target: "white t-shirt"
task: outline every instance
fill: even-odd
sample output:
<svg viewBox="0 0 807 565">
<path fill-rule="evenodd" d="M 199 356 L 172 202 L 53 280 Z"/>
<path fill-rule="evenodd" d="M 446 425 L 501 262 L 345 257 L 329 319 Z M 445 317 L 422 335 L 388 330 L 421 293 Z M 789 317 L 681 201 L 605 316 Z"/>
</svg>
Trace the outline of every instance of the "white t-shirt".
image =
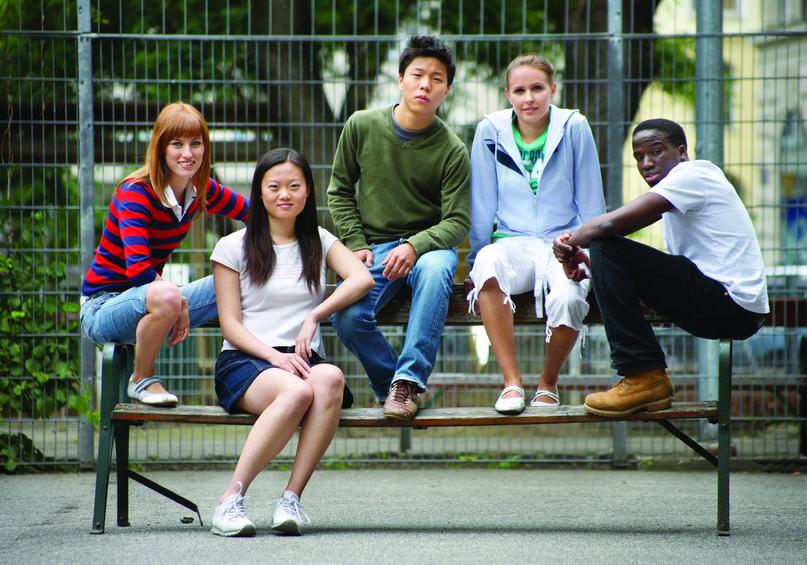
<svg viewBox="0 0 807 565">
<path fill-rule="evenodd" d="M 663 214 L 663 231 L 666 244 L 671 253 L 687 257 L 707 276 L 721 283 L 735 302 L 747 310 L 757 313 L 767 313 L 769 309 L 764 265 L 760 249 L 751 220 L 742 202 L 720 168 L 705 160 L 679 162 L 657 185 L 650 189 L 670 202 L 674 208 Z"/>
<path fill-rule="evenodd" d="M 323 262 L 321 272 L 319 293 L 311 293 L 302 275 L 302 261 L 298 242 L 274 246 L 276 257 L 274 269 L 266 283 L 259 287 L 254 286 L 247 275 L 243 252 L 243 241 L 246 229 L 239 230 L 220 239 L 212 252 L 211 261 L 219 263 L 239 273 L 242 316 L 242 322 L 260 341 L 270 346 L 293 346 L 305 318 L 324 298 L 325 288 L 326 256 L 331 246 L 338 238 L 320 226 L 319 233 L 322 249 Z M 325 357 L 319 327 L 312 340 L 311 346 L 320 356 Z M 225 339 L 221 351 L 238 349 Z"/>
</svg>

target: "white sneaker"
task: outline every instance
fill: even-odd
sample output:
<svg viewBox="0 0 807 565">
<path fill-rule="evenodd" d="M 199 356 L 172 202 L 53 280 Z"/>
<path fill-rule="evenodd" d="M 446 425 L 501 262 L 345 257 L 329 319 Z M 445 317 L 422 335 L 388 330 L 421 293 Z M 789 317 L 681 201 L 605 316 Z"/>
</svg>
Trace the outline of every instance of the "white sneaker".
<svg viewBox="0 0 807 565">
<path fill-rule="evenodd" d="M 256 535 L 256 529 L 254 523 L 247 517 L 243 505 L 244 497 L 240 495 L 242 488 L 241 482 L 235 484 L 238 490 L 226 498 L 216 506 L 213 517 L 211 532 L 216 535 L 231 537 L 251 537 Z"/>
<path fill-rule="evenodd" d="M 289 535 L 301 535 L 302 526 L 311 524 L 310 519 L 304 511 L 301 504 L 298 496 L 293 492 L 286 490 L 280 499 L 273 501 L 272 506 L 272 529 L 276 532 Z"/>
</svg>

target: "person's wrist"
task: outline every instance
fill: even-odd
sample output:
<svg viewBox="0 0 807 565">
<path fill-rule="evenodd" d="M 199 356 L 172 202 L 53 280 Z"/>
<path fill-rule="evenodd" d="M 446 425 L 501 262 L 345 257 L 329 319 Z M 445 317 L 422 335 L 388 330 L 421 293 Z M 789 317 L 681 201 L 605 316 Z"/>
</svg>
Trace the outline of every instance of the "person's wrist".
<svg viewBox="0 0 807 565">
<path fill-rule="evenodd" d="M 265 360 L 274 365 L 278 365 L 279 361 L 276 356 L 280 353 L 273 348 L 269 347 L 267 352 L 265 356 Z"/>
</svg>

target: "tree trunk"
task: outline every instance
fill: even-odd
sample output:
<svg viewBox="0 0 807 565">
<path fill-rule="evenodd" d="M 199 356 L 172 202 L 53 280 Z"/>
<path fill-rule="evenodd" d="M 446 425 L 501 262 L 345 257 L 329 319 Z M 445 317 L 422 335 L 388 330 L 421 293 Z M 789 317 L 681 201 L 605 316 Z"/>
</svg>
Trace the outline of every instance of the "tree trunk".
<svg viewBox="0 0 807 565">
<path fill-rule="evenodd" d="M 265 3 L 254 1 L 252 11 L 253 34 L 258 35 L 300 35 L 300 41 L 281 40 L 257 43 L 255 49 L 257 79 L 265 85 L 266 100 L 268 120 L 272 135 L 271 147 L 289 146 L 302 153 L 312 165 L 317 187 L 317 200 L 320 207 L 325 206 L 324 192 L 327 186 L 333 157 L 341 128 L 334 120 L 334 115 L 323 90 L 318 42 L 308 41 L 312 27 L 312 16 L 308 3 L 301 3 L 290 0 L 273 0 L 271 14 Z"/>
<path fill-rule="evenodd" d="M 564 45 L 565 65 L 563 76 L 563 106 L 573 108 L 579 108 L 584 111 L 594 132 L 600 160 L 604 160 L 606 155 L 609 100 L 608 95 L 608 41 L 600 38 L 565 41 Z M 624 40 L 624 66 L 625 90 L 623 114 L 624 118 L 623 126 L 626 136 L 632 120 L 638 109 L 642 93 L 652 81 L 653 42 L 648 39 Z M 562 1 L 551 3 L 549 12 L 551 21 L 564 23 L 568 7 L 568 27 L 565 31 L 571 34 L 604 33 L 608 31 L 608 2 L 604 0 L 589 2 L 585 0 Z M 653 33 L 653 18 L 657 3 L 649 1 L 624 1 L 623 6 L 623 33 Z"/>
</svg>

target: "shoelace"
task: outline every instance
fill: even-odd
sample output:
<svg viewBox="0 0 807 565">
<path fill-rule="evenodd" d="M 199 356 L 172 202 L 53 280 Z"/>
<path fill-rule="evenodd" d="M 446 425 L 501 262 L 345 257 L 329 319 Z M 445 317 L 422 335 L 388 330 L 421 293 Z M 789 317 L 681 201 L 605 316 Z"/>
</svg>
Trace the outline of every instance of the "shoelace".
<svg viewBox="0 0 807 565">
<path fill-rule="evenodd" d="M 234 492 L 234 495 L 228 498 L 225 502 L 226 505 L 224 513 L 228 518 L 233 518 L 246 517 L 245 508 L 244 510 L 243 503 L 244 497 Z"/>
<path fill-rule="evenodd" d="M 397 381 L 393 386 L 393 390 L 392 392 L 394 401 L 403 404 L 412 396 L 410 387 L 408 382 L 402 381 Z"/>
<path fill-rule="evenodd" d="M 301 504 L 297 499 L 283 497 L 277 500 L 282 509 L 299 521 L 304 524 L 310 524 L 310 519 L 303 509 Z"/>
</svg>

